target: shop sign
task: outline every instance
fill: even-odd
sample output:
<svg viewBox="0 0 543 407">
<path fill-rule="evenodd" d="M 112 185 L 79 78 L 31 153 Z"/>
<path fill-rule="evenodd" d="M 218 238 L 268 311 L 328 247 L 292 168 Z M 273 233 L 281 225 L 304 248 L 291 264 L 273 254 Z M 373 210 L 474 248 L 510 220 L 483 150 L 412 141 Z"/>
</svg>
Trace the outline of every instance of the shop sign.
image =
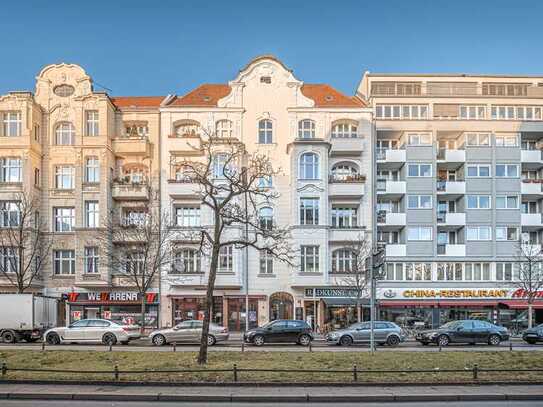
<svg viewBox="0 0 543 407">
<path fill-rule="evenodd" d="M 358 293 L 356 289 L 342 288 L 305 288 L 305 297 L 326 298 L 347 298 L 358 297 Z"/>
<path fill-rule="evenodd" d="M 521 288 L 519 288 L 512 293 L 511 298 L 516 298 L 527 299 L 529 296 L 527 291 Z M 543 299 L 543 291 L 537 291 L 533 298 L 542 299 Z"/>
<path fill-rule="evenodd" d="M 82 312 L 80 311 L 72 311 L 72 319 L 73 321 L 77 321 L 80 320 L 82 316 Z"/>
<path fill-rule="evenodd" d="M 409 290 L 403 290 L 403 298 L 419 298 L 423 299 L 434 298 L 491 298 L 493 299 L 498 298 L 506 298 L 509 290 L 503 289 L 427 289 L 411 289 Z"/>
<path fill-rule="evenodd" d="M 128 302 L 132 303 L 141 301 L 141 297 L 138 292 L 110 291 L 112 292 L 94 292 L 78 293 L 72 292 L 67 295 L 68 302 L 76 303 L 77 302 L 87 302 L 98 303 L 117 302 L 119 303 Z M 146 303 L 150 304 L 156 301 L 158 296 L 157 293 L 146 293 Z"/>
</svg>

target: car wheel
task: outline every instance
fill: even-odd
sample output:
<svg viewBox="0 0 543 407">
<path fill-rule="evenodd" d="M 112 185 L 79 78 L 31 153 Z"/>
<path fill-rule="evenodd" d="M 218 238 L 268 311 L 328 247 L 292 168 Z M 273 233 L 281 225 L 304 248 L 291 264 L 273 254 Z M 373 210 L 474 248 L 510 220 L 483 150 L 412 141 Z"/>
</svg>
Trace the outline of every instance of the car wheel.
<svg viewBox="0 0 543 407">
<path fill-rule="evenodd" d="M 397 346 L 400 342 L 400 338 L 396 335 L 392 335 L 387 338 L 387 345 L 392 346 Z"/>
<path fill-rule="evenodd" d="M 166 344 L 166 339 L 163 335 L 159 334 L 156 334 L 152 339 L 152 343 L 157 346 L 162 346 Z"/>
<path fill-rule="evenodd" d="M 450 340 L 448 336 L 446 335 L 440 335 L 437 341 L 438 345 L 443 346 L 448 346 L 448 345 L 450 342 Z"/>
<path fill-rule="evenodd" d="M 208 335 L 207 340 L 207 344 L 208 346 L 212 346 L 215 345 L 216 341 L 216 338 L 212 335 Z"/>
<path fill-rule="evenodd" d="M 105 333 L 102 338 L 102 342 L 103 344 L 108 346 L 110 345 L 112 346 L 116 344 L 117 343 L 117 339 L 115 335 L 111 333 Z"/>
<path fill-rule="evenodd" d="M 298 342 L 299 344 L 303 346 L 308 346 L 311 342 L 311 338 L 310 336 L 306 334 L 303 334 L 299 337 Z"/>
<path fill-rule="evenodd" d="M 500 344 L 501 340 L 500 336 L 498 335 L 493 334 L 492 336 L 491 334 L 488 340 L 488 344 L 492 346 L 497 346 Z"/>
<path fill-rule="evenodd" d="M 264 345 L 265 341 L 264 337 L 261 335 L 256 335 L 253 339 L 253 344 L 257 346 L 261 346 Z"/>
<path fill-rule="evenodd" d="M 2 341 L 5 343 L 14 343 L 18 340 L 17 339 L 14 333 L 10 331 L 4 331 L 2 335 Z"/>
<path fill-rule="evenodd" d="M 50 345 L 56 345 L 60 344 L 60 338 L 57 333 L 56 333 L 52 332 L 54 333 L 49 333 L 46 338 L 46 342 Z"/>
<path fill-rule="evenodd" d="M 343 346 L 351 346 L 353 343 L 353 339 L 349 336 L 345 335 L 340 338 L 339 343 Z"/>
</svg>

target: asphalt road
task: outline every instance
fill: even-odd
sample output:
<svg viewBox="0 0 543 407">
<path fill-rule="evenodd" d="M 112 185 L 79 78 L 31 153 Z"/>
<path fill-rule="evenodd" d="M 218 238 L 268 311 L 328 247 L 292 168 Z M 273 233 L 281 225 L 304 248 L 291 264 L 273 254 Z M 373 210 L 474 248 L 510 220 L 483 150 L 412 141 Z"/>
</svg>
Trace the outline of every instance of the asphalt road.
<svg viewBox="0 0 543 407">
<path fill-rule="evenodd" d="M 192 406 L 199 407 L 247 407 L 249 403 L 231 403 L 227 402 L 219 403 L 205 403 L 191 402 L 187 403 L 171 402 L 112 402 L 90 401 L 62 401 L 54 400 L 50 401 L 28 400 L 2 400 L 0 404 L 4 407 L 94 407 L 151 407 L 159 405 L 167 406 L 186 407 Z M 509 402 L 491 401 L 487 402 L 475 401 L 473 402 L 420 402 L 412 403 L 408 402 L 396 403 L 337 403 L 336 406 L 345 407 L 388 407 L 401 405 L 403 407 L 417 407 L 421 406 L 428 407 L 530 407 L 541 406 L 541 401 L 529 401 Z M 277 407 L 278 405 L 286 407 L 325 407 L 329 403 L 257 403 L 258 407 Z"/>
</svg>

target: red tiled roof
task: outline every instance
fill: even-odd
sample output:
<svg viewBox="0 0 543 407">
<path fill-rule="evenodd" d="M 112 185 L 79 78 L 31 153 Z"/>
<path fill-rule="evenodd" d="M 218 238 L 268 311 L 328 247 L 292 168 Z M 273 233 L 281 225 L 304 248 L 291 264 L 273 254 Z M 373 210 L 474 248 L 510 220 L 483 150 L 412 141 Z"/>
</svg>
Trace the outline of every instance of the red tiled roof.
<svg viewBox="0 0 543 407">
<path fill-rule="evenodd" d="M 366 105 L 363 101 L 356 97 L 347 96 L 326 84 L 304 84 L 301 89 L 302 93 L 307 97 L 315 101 L 315 107 L 365 107 Z"/>
<path fill-rule="evenodd" d="M 218 100 L 230 94 L 231 89 L 229 85 L 223 84 L 203 84 L 183 96 L 177 97 L 169 103 L 169 106 L 187 106 L 202 107 L 217 106 Z"/>
<path fill-rule="evenodd" d="M 118 108 L 143 107 L 159 107 L 165 96 L 131 96 L 129 97 L 111 97 L 112 103 Z"/>
</svg>

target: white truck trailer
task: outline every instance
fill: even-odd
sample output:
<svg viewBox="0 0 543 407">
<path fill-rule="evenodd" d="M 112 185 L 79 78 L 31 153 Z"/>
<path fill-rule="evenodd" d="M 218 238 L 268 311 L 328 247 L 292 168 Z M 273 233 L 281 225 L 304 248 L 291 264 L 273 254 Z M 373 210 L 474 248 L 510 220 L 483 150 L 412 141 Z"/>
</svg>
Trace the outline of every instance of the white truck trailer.
<svg viewBox="0 0 543 407">
<path fill-rule="evenodd" d="M 14 343 L 23 340 L 27 342 L 33 342 L 40 339 L 43 333 L 48 329 L 57 325 L 58 298 L 48 297 L 31 294 L 0 294 L 0 338 L 3 342 Z"/>
</svg>

